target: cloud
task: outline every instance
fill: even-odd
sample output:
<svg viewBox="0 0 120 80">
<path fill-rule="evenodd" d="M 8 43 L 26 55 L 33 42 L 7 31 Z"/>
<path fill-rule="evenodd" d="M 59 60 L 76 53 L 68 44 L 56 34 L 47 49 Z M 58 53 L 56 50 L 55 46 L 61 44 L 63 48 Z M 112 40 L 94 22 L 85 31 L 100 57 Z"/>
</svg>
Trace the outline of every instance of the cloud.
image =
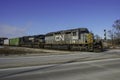
<svg viewBox="0 0 120 80">
<path fill-rule="evenodd" d="M 0 25 L 0 37 L 6 37 L 10 38 L 15 37 L 20 37 L 26 35 L 26 29 L 22 27 L 23 28 L 18 27 L 18 26 L 4 25 Z"/>
</svg>

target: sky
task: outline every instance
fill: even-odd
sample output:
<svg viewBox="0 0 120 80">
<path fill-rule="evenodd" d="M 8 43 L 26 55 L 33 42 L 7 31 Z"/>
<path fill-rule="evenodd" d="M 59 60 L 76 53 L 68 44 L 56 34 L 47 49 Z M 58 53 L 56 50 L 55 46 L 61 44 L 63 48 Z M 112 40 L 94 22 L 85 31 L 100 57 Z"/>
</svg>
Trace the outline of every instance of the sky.
<svg viewBox="0 0 120 80">
<path fill-rule="evenodd" d="M 104 29 L 108 30 L 112 28 L 112 24 L 113 24 L 115 20 L 120 19 L 120 0 L 0 0 L 0 37 L 6 37 L 10 38 L 15 37 L 19 37 L 27 35 L 32 35 L 45 34 L 49 32 L 53 32 L 55 31 L 71 29 L 78 28 L 88 28 L 90 32 L 91 30 L 96 36 L 96 34 L 102 37 L 104 37 Z"/>
</svg>

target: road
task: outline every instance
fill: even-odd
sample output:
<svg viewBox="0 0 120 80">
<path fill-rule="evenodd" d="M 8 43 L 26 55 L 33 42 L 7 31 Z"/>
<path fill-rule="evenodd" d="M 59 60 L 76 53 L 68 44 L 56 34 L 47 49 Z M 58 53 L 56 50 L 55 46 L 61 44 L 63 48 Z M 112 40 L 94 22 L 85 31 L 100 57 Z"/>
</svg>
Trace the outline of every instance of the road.
<svg viewBox="0 0 120 80">
<path fill-rule="evenodd" d="M 90 52 L 72 52 L 69 54 L 70 53 L 64 54 L 58 53 L 56 53 L 60 55 L 53 55 L 39 56 L 40 55 L 36 56 L 16 56 L 0 57 L 0 68 L 6 68 L 19 67 L 30 66 L 43 65 L 60 63 L 64 63 L 77 62 L 92 60 L 101 59 L 116 58 L 120 58 L 120 50 L 114 50 L 110 51 L 98 53 Z"/>
<path fill-rule="evenodd" d="M 48 55 L 40 56 L 42 55 L 34 56 L 1 56 L 0 59 L 0 80 L 118 80 L 120 79 L 119 74 L 120 76 L 120 50 L 109 50 L 107 51 L 98 53 L 92 52 L 71 52 L 66 54 L 62 54 L 58 52 L 57 55 L 53 54 L 52 55 Z"/>
<path fill-rule="evenodd" d="M 111 59 L 97 60 L 81 62 L 66 63 L 60 64 L 56 64 L 41 66 L 25 67 L 18 68 L 14 68 L 10 69 L 11 68 L 5 69 L 1 69 L 0 72 L 1 76 L 0 74 L 0 80 L 119 80 L 120 78 L 120 58 L 115 58 L 117 59 Z"/>
</svg>

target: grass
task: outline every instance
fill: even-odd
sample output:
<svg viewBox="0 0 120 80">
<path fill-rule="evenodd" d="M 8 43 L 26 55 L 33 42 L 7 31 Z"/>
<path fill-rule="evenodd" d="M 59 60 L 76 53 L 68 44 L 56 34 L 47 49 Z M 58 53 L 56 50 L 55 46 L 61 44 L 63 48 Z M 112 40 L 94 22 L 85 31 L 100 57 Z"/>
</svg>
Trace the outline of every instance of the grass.
<svg viewBox="0 0 120 80">
<path fill-rule="evenodd" d="M 23 49 L 17 48 L 13 48 L 3 47 L 5 48 L 0 48 L 0 56 L 4 56 L 15 55 L 23 55 L 30 54 L 35 53 L 33 54 L 38 53 L 47 53 L 43 51 L 34 51 Z"/>
<path fill-rule="evenodd" d="M 24 54 L 28 53 L 28 51 L 17 49 L 4 48 L 0 48 L 0 56 L 4 56 L 15 55 L 26 55 Z"/>
</svg>

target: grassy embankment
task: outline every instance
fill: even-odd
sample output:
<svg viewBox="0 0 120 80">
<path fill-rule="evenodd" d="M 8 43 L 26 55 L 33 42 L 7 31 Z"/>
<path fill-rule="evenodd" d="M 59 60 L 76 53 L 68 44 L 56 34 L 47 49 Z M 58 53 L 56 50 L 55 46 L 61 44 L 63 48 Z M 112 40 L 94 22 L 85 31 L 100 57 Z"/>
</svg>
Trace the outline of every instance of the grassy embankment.
<svg viewBox="0 0 120 80">
<path fill-rule="evenodd" d="M 47 53 L 43 51 L 36 51 L 28 50 L 21 48 L 15 48 L 3 47 L 5 48 L 0 48 L 0 56 L 4 56 L 15 55 L 23 55 L 35 53 Z"/>
</svg>

